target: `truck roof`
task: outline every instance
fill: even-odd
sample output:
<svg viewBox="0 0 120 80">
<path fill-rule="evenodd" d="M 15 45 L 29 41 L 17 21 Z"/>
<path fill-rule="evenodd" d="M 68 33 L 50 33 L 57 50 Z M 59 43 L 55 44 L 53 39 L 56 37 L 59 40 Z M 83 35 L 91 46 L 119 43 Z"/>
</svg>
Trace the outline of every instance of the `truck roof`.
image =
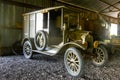
<svg viewBox="0 0 120 80">
<path fill-rule="evenodd" d="M 23 14 L 23 16 L 26 15 L 35 13 L 42 12 L 40 13 L 45 13 L 51 10 L 62 8 L 65 8 L 65 6 L 55 6 L 57 7 L 52 7 L 39 10 L 30 12 Z"/>
</svg>

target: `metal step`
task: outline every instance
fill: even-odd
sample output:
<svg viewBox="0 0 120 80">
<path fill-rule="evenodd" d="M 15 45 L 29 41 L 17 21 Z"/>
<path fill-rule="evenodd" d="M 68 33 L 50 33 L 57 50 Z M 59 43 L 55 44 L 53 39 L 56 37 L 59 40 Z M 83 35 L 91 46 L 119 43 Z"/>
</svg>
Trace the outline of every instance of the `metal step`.
<svg viewBox="0 0 120 80">
<path fill-rule="evenodd" d="M 51 47 L 47 48 L 47 49 L 43 51 L 35 50 L 31 50 L 34 52 L 35 52 L 47 55 L 52 56 L 56 55 L 59 50 L 59 48 L 52 48 Z"/>
</svg>

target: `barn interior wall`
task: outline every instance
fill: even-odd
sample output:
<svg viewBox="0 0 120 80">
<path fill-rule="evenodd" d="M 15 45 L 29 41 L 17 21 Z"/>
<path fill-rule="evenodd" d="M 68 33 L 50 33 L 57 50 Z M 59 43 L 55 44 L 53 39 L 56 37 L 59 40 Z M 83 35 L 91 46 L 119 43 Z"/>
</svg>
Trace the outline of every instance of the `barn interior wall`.
<svg viewBox="0 0 120 80">
<path fill-rule="evenodd" d="M 22 34 L 23 22 L 23 18 L 22 14 L 28 12 L 36 10 L 41 8 L 50 7 L 52 4 L 50 0 L 13 0 L 10 1 L 13 1 L 13 3 L 8 0 L 0 0 L 0 55 L 4 54 L 6 53 L 4 53 L 6 49 L 8 50 L 14 43 L 22 39 Z M 34 8 L 28 8 L 30 7 L 25 5 L 25 4 L 29 5 L 28 4 L 33 6 L 34 7 L 34 5 L 38 7 L 36 9 L 36 7 Z"/>
</svg>

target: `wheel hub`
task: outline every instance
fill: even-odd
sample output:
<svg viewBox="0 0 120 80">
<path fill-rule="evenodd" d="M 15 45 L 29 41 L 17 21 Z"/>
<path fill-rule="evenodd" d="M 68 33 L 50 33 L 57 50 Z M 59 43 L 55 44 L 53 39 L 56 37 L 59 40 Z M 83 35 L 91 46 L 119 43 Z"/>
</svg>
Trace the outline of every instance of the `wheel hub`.
<svg viewBox="0 0 120 80">
<path fill-rule="evenodd" d="M 73 63 L 75 62 L 75 61 L 72 57 L 70 61 Z"/>
<path fill-rule="evenodd" d="M 30 42 L 28 41 L 26 41 L 23 46 L 23 53 L 26 58 L 31 58 L 32 56 L 32 46 Z"/>
<path fill-rule="evenodd" d="M 73 47 L 72 48 L 68 48 L 64 56 L 64 60 L 65 66 L 67 70 L 69 73 L 70 74 L 73 76 L 80 76 L 82 74 L 83 62 L 82 56 L 80 51 L 77 49 Z"/>
<path fill-rule="evenodd" d="M 28 46 L 26 49 L 27 54 L 28 53 L 30 52 L 30 48 Z"/>
<path fill-rule="evenodd" d="M 77 73 L 78 72 L 80 67 L 79 68 L 79 64 L 80 64 L 77 56 L 73 53 L 69 53 L 67 58 L 67 62 L 70 69 L 73 73 Z"/>
</svg>

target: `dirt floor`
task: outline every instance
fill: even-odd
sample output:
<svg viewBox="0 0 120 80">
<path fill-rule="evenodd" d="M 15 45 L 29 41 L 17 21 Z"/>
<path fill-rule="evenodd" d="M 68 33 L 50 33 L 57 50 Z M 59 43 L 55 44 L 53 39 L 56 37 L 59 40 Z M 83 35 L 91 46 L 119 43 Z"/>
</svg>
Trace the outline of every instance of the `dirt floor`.
<svg viewBox="0 0 120 80">
<path fill-rule="evenodd" d="M 114 54 L 112 54 L 111 53 L 110 58 L 108 62 L 105 66 L 101 67 L 96 67 L 89 61 L 85 61 L 84 67 L 83 74 L 81 78 L 74 78 L 69 75 L 66 71 L 65 66 L 64 68 L 63 56 L 61 55 L 57 55 L 52 57 L 39 54 L 35 54 L 33 57 L 33 59 L 26 59 L 23 55 L 19 55 L 5 56 L 0 57 L 0 80 L 120 80 L 120 53 L 118 52 Z"/>
</svg>

